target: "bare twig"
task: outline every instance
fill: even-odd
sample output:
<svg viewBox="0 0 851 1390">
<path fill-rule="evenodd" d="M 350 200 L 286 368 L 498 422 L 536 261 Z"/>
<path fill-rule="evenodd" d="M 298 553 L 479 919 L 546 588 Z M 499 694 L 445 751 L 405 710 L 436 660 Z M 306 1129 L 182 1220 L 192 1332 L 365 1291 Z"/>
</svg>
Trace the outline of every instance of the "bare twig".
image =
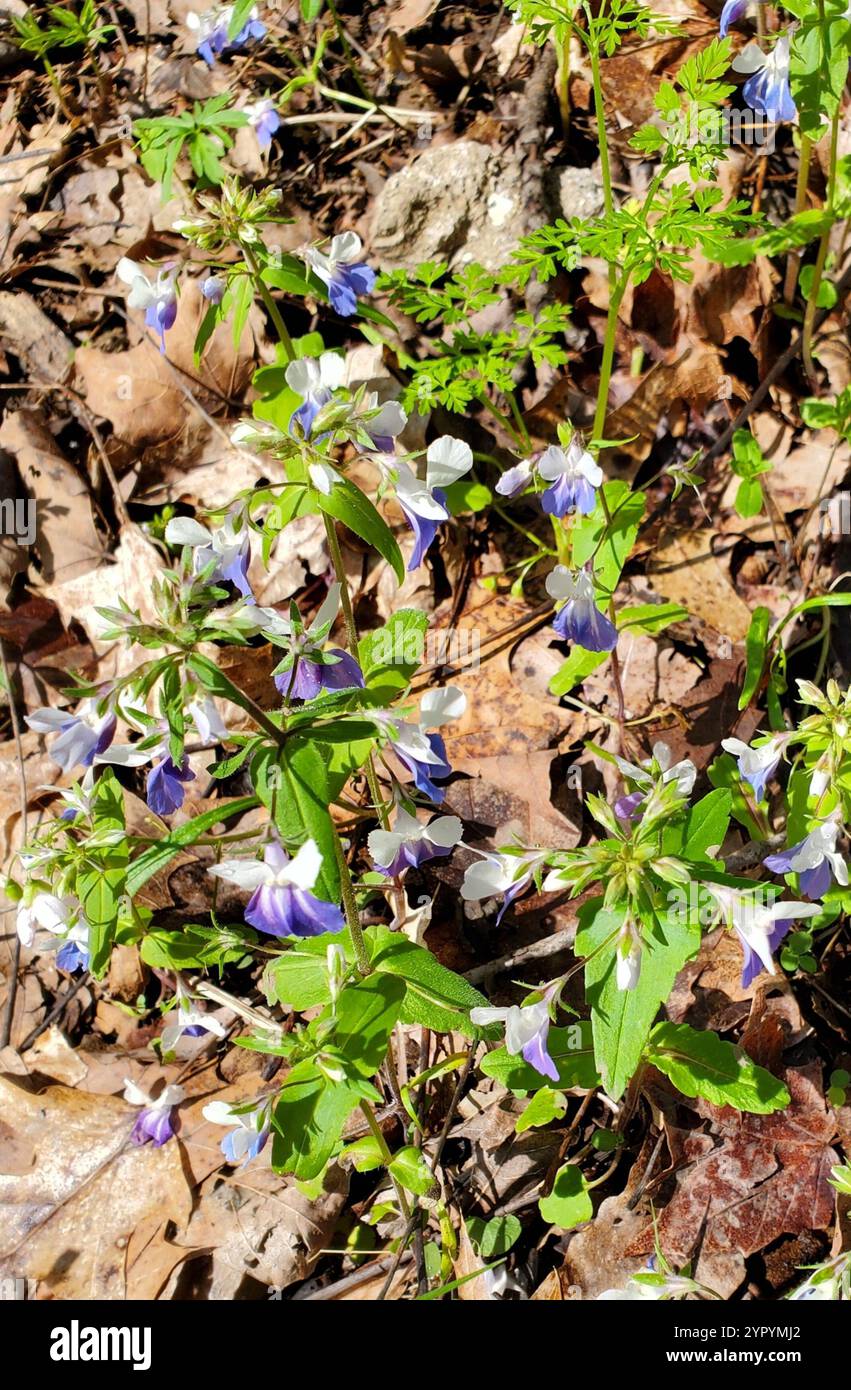
<svg viewBox="0 0 851 1390">
<path fill-rule="evenodd" d="M 28 798 L 21 730 L 7 659 L 5 644 L 0 637 L 0 659 L 5 687 L 9 702 L 9 708 L 18 762 L 22 843 L 26 842 Z M 9 983 L 9 991 L 6 1011 L 0 1036 L 0 1048 L 6 1047 L 10 1041 L 18 984 L 21 950 L 21 940 L 16 934 L 12 957 L 12 966 Z"/>
</svg>

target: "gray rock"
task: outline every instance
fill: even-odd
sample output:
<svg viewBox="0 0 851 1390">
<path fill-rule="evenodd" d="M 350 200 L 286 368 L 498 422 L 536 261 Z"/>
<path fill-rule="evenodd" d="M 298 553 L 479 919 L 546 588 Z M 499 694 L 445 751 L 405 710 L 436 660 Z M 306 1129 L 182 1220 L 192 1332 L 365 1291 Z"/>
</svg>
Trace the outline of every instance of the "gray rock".
<svg viewBox="0 0 851 1390">
<path fill-rule="evenodd" d="M 506 165 L 488 146 L 472 141 L 460 141 L 430 149 L 387 181 L 377 200 L 372 224 L 371 249 L 382 268 L 411 267 L 422 261 L 447 261 L 453 270 L 475 261 L 494 271 L 502 266 L 526 230 L 517 169 Z"/>
<path fill-rule="evenodd" d="M 598 165 L 591 167 L 565 167 L 548 169 L 544 178 L 546 200 L 554 216 L 561 216 L 568 219 L 576 217 L 582 219 L 594 218 L 602 212 L 604 204 L 603 189 Z"/>
</svg>

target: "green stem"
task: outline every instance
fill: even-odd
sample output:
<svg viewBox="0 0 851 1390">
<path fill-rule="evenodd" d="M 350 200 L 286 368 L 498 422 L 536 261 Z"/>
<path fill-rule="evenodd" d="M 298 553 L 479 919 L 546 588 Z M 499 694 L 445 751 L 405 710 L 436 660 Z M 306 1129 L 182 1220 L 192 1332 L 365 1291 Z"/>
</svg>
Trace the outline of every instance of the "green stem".
<svg viewBox="0 0 851 1390">
<path fill-rule="evenodd" d="M 347 924 L 351 933 L 359 974 L 364 977 L 372 974 L 372 967 L 362 927 L 360 922 L 352 880 L 339 834 L 334 826 L 333 831 L 335 853 L 340 875 L 342 901 Z"/>
<path fill-rule="evenodd" d="M 523 436 L 514 426 L 510 418 L 496 407 L 484 393 L 478 397 L 480 402 L 503 427 L 521 450 L 525 447 Z M 528 432 L 526 438 L 528 439 Z"/>
<path fill-rule="evenodd" d="M 605 119 L 605 112 L 599 58 L 599 50 L 596 43 L 589 44 L 589 53 L 591 66 L 595 114 L 598 130 L 598 139 L 605 212 L 608 217 L 614 211 L 614 203 L 610 162 Z"/>
<path fill-rule="evenodd" d="M 563 138 L 566 143 L 569 137 L 570 117 L 569 82 L 570 72 L 570 36 L 568 32 L 562 41 L 556 41 L 557 61 L 557 90 Z"/>
<path fill-rule="evenodd" d="M 360 1107 L 369 1128 L 379 1148 L 385 1165 L 388 1169 L 392 1159 L 392 1154 L 386 1141 L 372 1109 L 366 1101 L 360 1101 Z M 410 1219 L 410 1206 L 404 1193 L 392 1174 L 390 1174 L 402 1214 L 406 1220 Z"/>
<path fill-rule="evenodd" d="M 802 358 L 806 372 L 811 382 L 815 384 L 816 378 L 811 349 L 812 336 L 819 292 L 829 247 L 829 240 L 832 223 L 832 218 L 820 239 L 815 266 L 806 306 L 802 334 Z M 839 123 L 842 103 L 838 101 L 831 123 L 829 163 L 826 192 L 825 211 L 833 215 L 835 205 Z M 818 0 L 820 37 L 823 56 L 829 59 L 830 47 L 829 29 L 823 0 Z"/>
<path fill-rule="evenodd" d="M 794 210 L 794 214 L 797 215 L 804 211 L 809 180 L 812 149 L 812 140 L 805 133 L 800 136 L 800 149 Z M 798 277 L 801 256 L 800 252 L 792 251 L 789 256 L 784 287 L 784 303 L 792 304 Z"/>
<path fill-rule="evenodd" d="M 273 323 L 289 362 L 295 360 L 297 356 L 291 338 L 279 309 L 268 287 L 262 279 L 261 270 L 254 254 L 248 247 L 243 245 L 242 249 L 244 257 L 265 306 Z"/>
<path fill-rule="evenodd" d="M 592 432 L 593 439 L 598 440 L 604 438 L 609 390 L 613 365 L 619 309 L 628 283 L 628 276 L 626 272 L 619 282 L 614 285 L 610 298 L 604 341 L 597 400 Z"/>
<path fill-rule="evenodd" d="M 526 425 L 513 392 L 508 397 L 510 407 L 526 449 L 530 452 L 532 451 L 532 442 Z"/>
</svg>

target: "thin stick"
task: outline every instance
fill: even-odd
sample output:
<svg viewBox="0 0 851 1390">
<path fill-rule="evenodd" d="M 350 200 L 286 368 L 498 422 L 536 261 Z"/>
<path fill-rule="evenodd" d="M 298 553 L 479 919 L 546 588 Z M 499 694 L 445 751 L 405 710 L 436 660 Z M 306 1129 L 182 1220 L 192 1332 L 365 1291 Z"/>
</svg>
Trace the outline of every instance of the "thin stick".
<svg viewBox="0 0 851 1390">
<path fill-rule="evenodd" d="M 9 708 L 18 762 L 22 844 L 26 843 L 28 798 L 21 730 L 7 660 L 5 642 L 0 637 L 0 662 L 5 686 L 9 701 Z M 0 1049 L 5 1048 L 10 1042 L 15 1004 L 18 986 L 21 952 L 21 940 L 16 934 L 14 947 L 7 1005 L 0 1038 Z"/>
</svg>

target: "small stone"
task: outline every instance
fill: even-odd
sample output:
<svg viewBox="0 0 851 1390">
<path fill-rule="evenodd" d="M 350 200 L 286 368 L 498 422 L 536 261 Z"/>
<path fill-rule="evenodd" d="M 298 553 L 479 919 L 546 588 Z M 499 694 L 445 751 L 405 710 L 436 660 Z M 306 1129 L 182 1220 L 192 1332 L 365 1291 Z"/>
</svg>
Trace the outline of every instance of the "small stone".
<svg viewBox="0 0 851 1390">
<path fill-rule="evenodd" d="M 383 268 L 410 267 L 425 261 L 446 261 L 453 270 L 475 261 L 492 270 L 499 269 L 511 255 L 519 239 L 527 229 L 519 198 L 520 178 L 487 146 L 474 141 L 461 141 L 427 150 L 417 160 L 388 179 L 376 201 L 370 249 Z"/>
<path fill-rule="evenodd" d="M 571 167 L 553 168 L 547 171 L 544 177 L 545 195 L 554 214 L 566 218 L 591 219 L 600 215 L 604 206 L 603 188 L 598 165 L 591 167 Z"/>
</svg>

